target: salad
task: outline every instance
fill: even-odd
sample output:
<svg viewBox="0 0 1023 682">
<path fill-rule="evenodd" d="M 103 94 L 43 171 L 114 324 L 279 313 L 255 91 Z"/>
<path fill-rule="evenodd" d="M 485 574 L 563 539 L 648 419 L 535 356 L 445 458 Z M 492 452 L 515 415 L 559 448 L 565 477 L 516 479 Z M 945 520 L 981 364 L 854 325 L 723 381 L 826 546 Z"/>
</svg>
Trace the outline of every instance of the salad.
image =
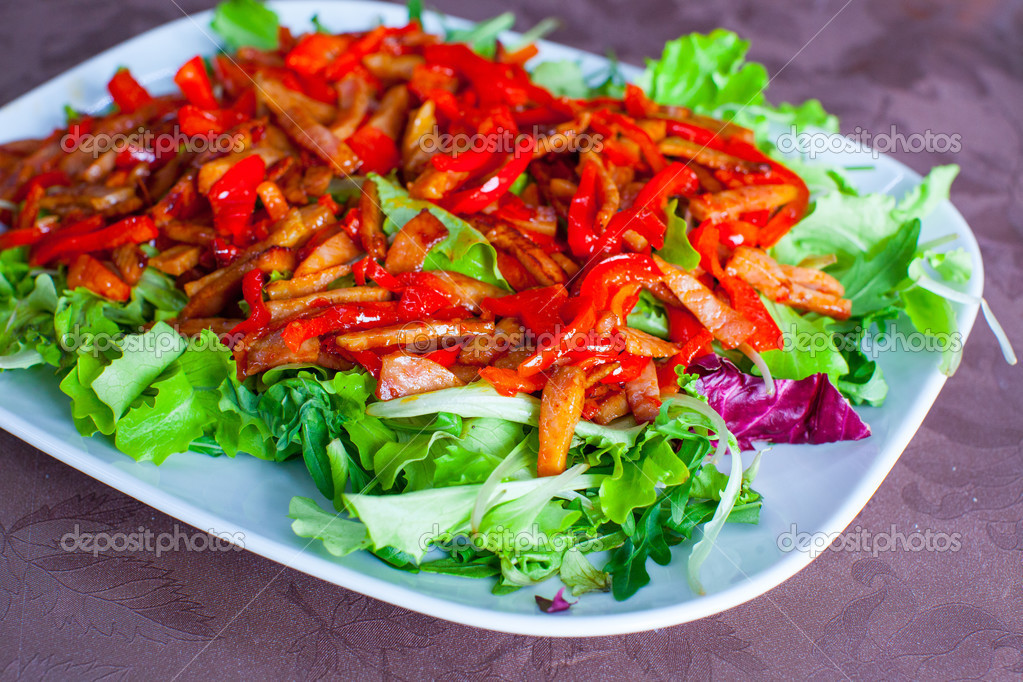
<svg viewBox="0 0 1023 682">
<path fill-rule="evenodd" d="M 882 404 L 889 388 L 864 340 L 898 320 L 938 343 L 943 371 L 952 374 L 961 354 L 953 302 L 967 298 L 951 286 L 971 276 L 966 252 L 920 241 L 920 220 L 947 196 L 957 168 L 938 167 L 903 200 L 857 193 L 842 170 L 784 158 L 771 143 L 772 131 L 837 131 L 837 121 L 815 101 L 774 106 L 765 99 L 766 69 L 744 59 L 748 43 L 724 30 L 672 40 L 635 83 L 626 82 L 613 61 L 605 73 L 585 74 L 576 62 L 540 62 L 536 44 L 549 22 L 509 42 L 498 38 L 514 22 L 511 14 L 437 36 L 423 31 L 419 3 L 411 2 L 408 25 L 338 34 L 315 19 L 313 32 L 294 34 L 257 0 L 228 0 L 217 8 L 213 24 L 224 51 L 184 63 L 169 94 L 150 93 L 125 67 L 110 76 L 110 106 L 86 113 L 67 108 L 67 125 L 45 138 L 0 144 L 0 369 L 48 366 L 71 402 L 71 417 L 82 436 L 102 435 L 135 460 L 157 463 L 184 451 L 280 462 L 300 457 L 322 498 L 294 497 L 289 510 L 295 532 L 338 557 L 367 550 L 397 569 L 489 580 L 498 595 L 556 578 L 575 596 L 601 590 L 625 600 L 649 582 L 648 560 L 667 565 L 673 545 L 692 544 L 685 572 L 694 591 L 702 593 L 701 568 L 725 523 L 757 524 L 763 500 L 755 478 L 765 443 L 831 443 L 871 436 L 854 406 Z M 542 609 L 567 609 L 561 590 Z M 988 319 L 1011 359 L 1003 332 Z"/>
</svg>

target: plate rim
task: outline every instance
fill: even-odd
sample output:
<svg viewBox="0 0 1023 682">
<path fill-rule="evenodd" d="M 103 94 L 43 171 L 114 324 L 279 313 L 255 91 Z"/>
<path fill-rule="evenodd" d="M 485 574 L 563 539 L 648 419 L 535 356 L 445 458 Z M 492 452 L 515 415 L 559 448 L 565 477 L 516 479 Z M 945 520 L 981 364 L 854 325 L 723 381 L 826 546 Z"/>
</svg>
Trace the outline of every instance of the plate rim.
<svg viewBox="0 0 1023 682">
<path fill-rule="evenodd" d="M 556 617 L 546 614 L 511 613 L 448 601 L 360 572 L 313 553 L 304 553 L 312 539 L 300 550 L 257 533 L 245 535 L 245 549 L 288 567 L 358 593 L 437 618 L 484 629 L 523 635 L 570 637 L 606 636 L 646 631 L 710 617 L 763 595 L 798 573 L 813 560 L 808 554 L 792 551 L 763 571 L 719 592 L 668 606 L 617 614 Z M 216 514 L 183 500 L 90 454 L 87 450 L 55 437 L 21 417 L 0 406 L 0 427 L 45 453 L 103 483 L 197 529 L 232 526 Z M 893 425 L 891 443 L 884 456 L 866 471 L 844 503 L 831 511 L 826 522 L 830 530 L 843 531 L 869 502 L 912 439 L 935 402 L 948 377 L 933 369 L 924 383 L 912 410 Z M 177 18 L 113 46 L 42 83 L 3 106 L 0 114 L 33 100 L 41 89 L 89 71 L 107 56 L 153 37 L 156 32 L 208 27 L 212 9 Z M 368 12 L 376 12 L 389 24 L 405 14 L 404 6 L 370 0 L 301 0 L 266 3 L 277 12 L 290 14 L 309 12 L 327 5 L 358 7 Z M 983 291 L 984 271 L 979 243 L 968 223 L 951 201 L 942 202 L 962 225 L 957 234 L 974 257 L 970 291 Z M 976 321 L 979 305 L 965 305 L 960 312 L 960 331 L 964 346 Z M 597 55 L 557 43 L 540 40 L 541 46 L 607 61 Z M 921 176 L 901 162 L 884 154 L 913 184 L 920 184 Z M 442 14 L 449 25 L 464 25 L 470 22 Z M 299 556 L 305 557 L 300 565 L 292 562 Z M 639 67 L 626 65 L 634 75 Z"/>
</svg>

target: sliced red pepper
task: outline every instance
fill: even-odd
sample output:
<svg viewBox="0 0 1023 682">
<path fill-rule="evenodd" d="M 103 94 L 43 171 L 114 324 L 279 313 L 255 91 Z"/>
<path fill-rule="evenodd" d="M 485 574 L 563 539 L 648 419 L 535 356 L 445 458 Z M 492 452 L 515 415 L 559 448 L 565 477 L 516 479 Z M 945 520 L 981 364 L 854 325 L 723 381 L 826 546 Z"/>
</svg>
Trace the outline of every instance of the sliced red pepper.
<svg viewBox="0 0 1023 682">
<path fill-rule="evenodd" d="M 67 285 L 69 289 L 83 287 L 99 295 L 115 301 L 126 301 L 130 298 L 131 288 L 113 272 L 102 263 L 93 257 L 83 253 L 78 255 L 72 262 L 68 270 Z"/>
<path fill-rule="evenodd" d="M 617 359 L 618 365 L 613 371 L 601 379 L 601 383 L 608 384 L 614 384 L 623 383 L 634 380 L 642 373 L 650 359 L 649 357 L 638 356 L 627 353 L 621 353 Z"/>
<path fill-rule="evenodd" d="M 521 174 L 525 171 L 532 159 L 532 154 L 536 141 L 531 137 L 523 137 L 521 143 L 516 142 L 516 150 L 509 161 L 496 173 L 478 187 L 456 192 L 444 198 L 440 203 L 448 210 L 457 214 L 467 214 L 476 213 L 505 195 Z"/>
<path fill-rule="evenodd" d="M 589 270 L 580 286 L 580 295 L 589 297 L 598 311 L 606 310 L 617 292 L 623 287 L 630 284 L 638 284 L 644 286 L 652 286 L 663 280 L 663 275 L 651 257 L 641 254 L 632 253 L 615 255 L 604 259 Z"/>
<path fill-rule="evenodd" d="M 583 170 L 576 192 L 569 206 L 567 236 L 570 250 L 576 258 L 587 258 L 591 255 L 598 240 L 598 236 L 594 228 L 596 222 L 597 204 L 597 169 L 594 163 L 586 163 Z"/>
<path fill-rule="evenodd" d="M 679 137 L 712 149 L 723 151 L 725 147 L 725 142 L 719 135 L 719 131 L 712 131 L 691 123 L 675 120 L 668 120 L 666 123 L 666 131 L 669 136 Z"/>
<path fill-rule="evenodd" d="M 625 85 L 624 102 L 627 112 L 635 118 L 648 118 L 656 114 L 659 110 L 659 106 L 648 98 L 642 89 L 631 83 Z"/>
<path fill-rule="evenodd" d="M 55 186 L 62 186 L 69 187 L 72 183 L 67 173 L 61 170 L 52 170 L 37 174 L 19 188 L 12 199 L 16 203 L 25 200 L 28 194 L 33 187 L 40 187 L 44 189 Z"/>
<path fill-rule="evenodd" d="M 34 226 L 39 214 L 41 200 L 45 195 L 46 189 L 39 185 L 33 185 L 29 190 L 22 206 L 18 213 L 16 228 L 26 230 L 30 229 Z"/>
<path fill-rule="evenodd" d="M 296 320 L 287 325 L 282 333 L 282 338 L 293 352 L 298 352 L 302 344 L 308 339 L 334 333 L 342 333 L 399 323 L 402 319 L 396 302 L 376 302 L 370 303 L 335 305 L 312 317 Z"/>
<path fill-rule="evenodd" d="M 614 214 L 603 232 L 598 239 L 591 255 L 601 253 L 612 254 L 621 250 L 621 242 L 626 231 L 633 230 L 648 240 L 653 248 L 662 248 L 664 241 L 664 236 L 666 229 L 665 223 L 648 206 L 641 206 L 637 208 L 627 209 Z"/>
<path fill-rule="evenodd" d="M 566 346 L 566 342 L 580 334 L 588 333 L 596 323 L 596 311 L 591 298 L 587 296 L 581 296 L 571 299 L 562 306 L 563 312 L 569 312 L 571 316 L 571 322 L 563 326 L 555 333 L 551 343 L 541 343 L 534 354 L 518 365 L 517 372 L 523 376 L 532 376 L 548 368 L 573 349 Z"/>
<path fill-rule="evenodd" d="M 440 348 L 425 354 L 425 358 L 438 363 L 445 367 L 451 367 L 457 360 L 461 351 L 461 346 L 456 344 L 449 348 Z"/>
<path fill-rule="evenodd" d="M 332 216 L 336 217 L 341 213 L 341 208 L 330 194 L 324 194 L 317 198 L 317 204 L 326 208 L 329 210 Z"/>
<path fill-rule="evenodd" d="M 401 156 L 396 143 L 392 138 L 378 128 L 368 124 L 363 126 L 347 139 L 347 143 L 362 162 L 360 170 L 366 173 L 372 172 L 385 175 L 398 166 L 401 160 Z"/>
<path fill-rule="evenodd" d="M 182 133 L 189 136 L 203 136 L 223 134 L 244 120 L 243 114 L 232 109 L 219 109 L 207 110 L 190 104 L 182 106 L 178 113 L 178 124 Z"/>
<path fill-rule="evenodd" d="M 433 99 L 436 92 L 444 92 L 449 95 L 457 88 L 458 82 L 454 70 L 440 65 L 432 64 L 420 64 L 415 67 L 408 85 L 410 91 L 422 100 Z"/>
<path fill-rule="evenodd" d="M 618 126 L 624 136 L 638 145 L 647 163 L 656 174 L 664 169 L 668 164 L 665 158 L 647 132 L 626 116 L 605 109 L 597 112 L 594 116 L 608 123 L 612 123 Z"/>
<path fill-rule="evenodd" d="M 673 162 L 657 173 L 645 184 L 633 202 L 634 207 L 649 207 L 663 217 L 671 195 L 681 194 L 687 197 L 695 196 L 700 187 L 700 182 L 695 172 L 686 164 L 679 162 Z"/>
<path fill-rule="evenodd" d="M 479 373 L 481 378 L 491 385 L 499 394 L 509 397 L 513 397 L 519 393 L 533 393 L 543 390 L 548 377 L 541 373 L 526 377 L 520 376 L 516 371 L 492 366 L 481 368 Z"/>
<path fill-rule="evenodd" d="M 216 109 L 218 105 L 206 68 L 205 62 L 201 56 L 195 56 L 183 65 L 175 75 L 174 81 L 190 103 L 202 109 Z"/>
<path fill-rule="evenodd" d="M 31 257 L 30 262 L 36 265 L 44 265 L 56 259 L 78 254 L 112 249 L 125 244 L 137 244 L 155 239 L 159 233 L 153 220 L 148 216 L 132 216 L 110 226 L 90 232 L 84 232 L 85 226 L 84 222 L 76 226 L 76 231 L 72 234 L 70 229 L 61 230 L 53 235 L 54 239 L 40 244 Z"/>
<path fill-rule="evenodd" d="M 568 300 L 568 293 L 563 285 L 557 284 L 550 286 L 530 289 L 498 298 L 484 298 L 480 306 L 497 316 L 506 317 L 516 317 L 531 331 L 536 335 L 554 330 L 562 322 L 559 313 L 561 306 Z"/>
<path fill-rule="evenodd" d="M 220 237 L 215 237 L 211 245 L 214 258 L 218 268 L 226 267 L 235 261 L 241 253 L 241 249 Z"/>
<path fill-rule="evenodd" d="M 251 334 L 259 334 L 266 331 L 272 316 L 263 299 L 263 290 L 266 280 L 266 276 L 260 269 L 253 269 L 246 273 L 242 280 L 242 292 L 244 300 L 248 304 L 250 311 L 249 317 L 235 326 L 229 334 L 235 337 Z"/>
<path fill-rule="evenodd" d="M 404 285 L 372 258 L 366 257 L 361 260 L 354 265 L 352 271 L 356 284 L 364 287 L 371 278 L 378 285 L 394 293 L 400 293 L 404 291 Z"/>
<path fill-rule="evenodd" d="M 143 106 L 152 102 L 153 98 L 145 88 L 139 84 L 127 69 L 122 68 L 118 70 L 108 84 L 107 88 L 116 104 L 122 113 L 132 113 Z"/>
<path fill-rule="evenodd" d="M 235 163 L 212 187 L 208 196 L 213 211 L 215 228 L 221 236 L 230 237 L 236 245 L 242 245 L 245 241 L 255 206 L 258 185 L 263 182 L 266 170 L 265 161 L 257 154 L 253 154 Z"/>
<path fill-rule="evenodd" d="M 721 283 L 722 287 L 728 293 L 733 308 L 755 325 L 757 331 L 745 341 L 756 351 L 761 352 L 781 349 L 783 340 L 781 331 L 770 313 L 763 304 L 759 295 L 753 287 L 744 281 L 733 277 L 726 277 Z"/>
<path fill-rule="evenodd" d="M 353 239 L 357 241 L 359 240 L 361 217 L 361 212 L 359 208 L 353 208 L 348 211 L 342 224 L 342 229 Z"/>
<path fill-rule="evenodd" d="M 361 366 L 370 374 L 375 378 L 379 379 L 381 368 L 382 370 L 382 359 L 379 354 L 369 350 L 363 351 L 348 351 L 344 350 L 339 353 L 348 360 Z"/>
<path fill-rule="evenodd" d="M 339 56 L 349 45 L 351 39 L 341 36 L 318 33 L 305 34 L 288 54 L 285 60 L 286 65 L 295 72 L 306 75 L 319 74 Z"/>
</svg>

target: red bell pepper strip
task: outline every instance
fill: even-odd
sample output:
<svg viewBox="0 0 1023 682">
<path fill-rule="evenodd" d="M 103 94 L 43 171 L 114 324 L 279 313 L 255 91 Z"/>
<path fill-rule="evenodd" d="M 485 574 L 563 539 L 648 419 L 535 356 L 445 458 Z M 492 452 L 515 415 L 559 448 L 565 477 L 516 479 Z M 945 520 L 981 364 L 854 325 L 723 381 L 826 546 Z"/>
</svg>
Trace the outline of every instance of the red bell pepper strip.
<svg viewBox="0 0 1023 682">
<path fill-rule="evenodd" d="M 23 228 L 8 230 L 0 235 L 0 250 L 5 250 L 23 246 L 35 244 L 47 234 L 36 227 L 30 228 Z"/>
<path fill-rule="evenodd" d="M 382 366 L 382 360 L 381 355 L 371 350 L 359 351 L 353 351 L 341 350 L 340 355 L 346 359 L 361 366 L 370 374 L 375 378 L 379 379 Z"/>
<path fill-rule="evenodd" d="M 241 253 L 241 249 L 220 237 L 214 237 L 212 244 L 212 250 L 215 261 L 218 268 L 226 267 L 235 261 Z"/>
<path fill-rule="evenodd" d="M 22 206 L 18 213 L 16 227 L 19 229 L 31 229 L 35 224 L 39 213 L 41 200 L 45 195 L 46 189 L 38 185 L 34 185 L 29 190 Z"/>
<path fill-rule="evenodd" d="M 668 120 L 666 124 L 666 131 L 669 136 L 679 137 L 712 149 L 723 151 L 725 147 L 725 141 L 719 136 L 719 132 L 709 130 L 691 123 L 675 120 Z"/>
<path fill-rule="evenodd" d="M 68 271 L 67 284 L 69 289 L 83 287 L 99 295 L 115 301 L 126 301 L 130 298 L 131 290 L 128 285 L 102 263 L 93 257 L 83 253 L 78 255 L 71 264 Z"/>
<path fill-rule="evenodd" d="M 630 284 L 638 284 L 644 286 L 652 286 L 663 280 L 663 275 L 655 263 L 649 256 L 633 253 L 615 255 L 603 260 L 594 266 L 585 276 L 580 286 L 580 295 L 590 297 L 597 311 L 607 310 L 610 303 L 619 289 Z"/>
<path fill-rule="evenodd" d="M 69 187 L 72 183 L 67 173 L 61 170 L 52 170 L 37 174 L 20 187 L 19 187 L 12 200 L 16 203 L 24 201 L 32 188 L 37 186 L 46 189 L 55 186 L 62 186 Z"/>
<path fill-rule="evenodd" d="M 287 55 L 285 62 L 287 67 L 300 74 L 309 75 L 319 74 L 339 56 L 349 45 L 350 39 L 340 36 L 318 33 L 308 33 L 301 38 L 295 46 Z"/>
<path fill-rule="evenodd" d="M 261 270 L 253 269 L 246 273 L 242 280 L 242 292 L 244 300 L 248 304 L 250 311 L 249 317 L 235 326 L 230 332 L 230 336 L 237 337 L 250 334 L 259 334 L 266 331 L 272 316 L 263 299 L 263 290 L 266 280 L 266 276 Z"/>
<path fill-rule="evenodd" d="M 127 69 L 122 68 L 118 70 L 108 84 L 107 88 L 116 104 L 122 113 L 132 113 L 153 100 L 153 98 L 145 88 L 139 84 Z"/>
<path fill-rule="evenodd" d="M 805 215 L 809 202 L 809 190 L 800 176 L 766 156 L 752 145 L 738 140 L 729 140 L 725 151 L 741 158 L 770 166 L 771 173 L 777 176 L 781 182 L 791 184 L 797 188 L 797 195 L 795 199 L 778 210 L 761 230 L 759 237 L 759 245 L 767 249 L 774 245 Z"/>
<path fill-rule="evenodd" d="M 648 240 L 653 248 L 662 248 L 664 241 L 664 236 L 666 229 L 665 223 L 656 215 L 650 207 L 642 206 L 615 213 L 598 239 L 591 255 L 601 253 L 612 254 L 621 250 L 621 244 L 624 233 L 632 229 Z"/>
<path fill-rule="evenodd" d="M 597 169 L 594 163 L 586 163 L 583 170 L 576 192 L 569 205 L 567 236 L 569 248 L 576 258 L 587 258 L 591 255 L 598 240 L 598 236 L 594 228 L 597 211 Z"/>
<path fill-rule="evenodd" d="M 176 73 L 174 81 L 190 103 L 202 109 L 216 109 L 218 105 L 206 68 L 205 63 L 201 56 L 195 56 L 183 65 Z"/>
<path fill-rule="evenodd" d="M 755 325 L 756 331 L 745 342 L 756 351 L 761 352 L 772 350 L 780 350 L 782 346 L 782 333 L 770 313 L 763 304 L 759 295 L 753 287 L 743 280 L 733 277 L 727 277 L 721 281 L 721 286 L 728 294 L 733 308 Z"/>
<path fill-rule="evenodd" d="M 330 211 L 331 215 L 336 218 L 341 212 L 341 208 L 330 194 L 324 194 L 317 198 L 317 204 L 326 208 Z"/>
<path fill-rule="evenodd" d="M 781 333 L 774 320 L 763 305 L 756 291 L 747 283 L 726 273 L 720 264 L 717 251 L 719 240 L 718 227 L 705 221 L 690 234 L 694 248 L 701 254 L 701 266 L 715 277 L 729 296 L 733 308 L 755 326 L 755 332 L 746 341 L 756 352 L 781 349 Z"/>
<path fill-rule="evenodd" d="M 359 208 L 352 208 L 347 213 L 342 224 L 342 229 L 354 240 L 359 241 L 359 237 L 361 220 L 361 212 Z"/>
<path fill-rule="evenodd" d="M 202 136 L 223 134 L 239 123 L 245 120 L 243 114 L 232 109 L 218 109 L 208 110 L 189 104 L 180 108 L 178 114 L 178 124 L 182 133 L 189 136 Z"/>
<path fill-rule="evenodd" d="M 497 298 L 485 298 L 481 303 L 482 308 L 498 316 L 505 317 L 515 316 L 535 335 L 553 331 L 561 322 L 559 314 L 561 306 L 568 300 L 568 293 L 563 285 L 556 284 L 550 286 L 530 289 Z"/>
<path fill-rule="evenodd" d="M 575 313 L 568 324 L 563 326 L 555 333 L 551 343 L 547 344 L 540 344 L 534 354 L 519 364 L 517 370 L 520 375 L 525 377 L 532 376 L 552 366 L 559 358 L 563 357 L 574 349 L 566 347 L 566 341 L 591 330 L 596 322 L 596 312 L 592 299 L 587 296 L 581 296 L 570 300 L 563 306 L 563 311 L 567 306 Z"/>
<path fill-rule="evenodd" d="M 347 143 L 362 162 L 360 169 L 363 173 L 373 172 L 385 175 L 398 166 L 402 159 L 395 140 L 379 129 L 368 124 L 363 126 L 347 139 Z"/>
<path fill-rule="evenodd" d="M 532 154 L 536 141 L 531 137 L 523 137 L 521 143 L 516 142 L 516 148 L 511 160 L 479 187 L 456 192 L 444 198 L 440 203 L 449 211 L 458 214 L 467 214 L 476 213 L 505 195 L 521 174 L 525 171 L 532 159 Z"/>
<path fill-rule="evenodd" d="M 640 127 L 627 116 L 604 109 L 595 113 L 594 118 L 608 123 L 617 125 L 624 136 L 638 145 L 647 163 L 656 174 L 664 169 L 668 164 L 665 158 L 647 132 Z"/>
<path fill-rule="evenodd" d="M 380 26 L 370 31 L 354 42 L 332 62 L 326 66 L 323 75 L 330 81 L 338 80 L 361 64 L 363 58 L 368 55 L 379 51 L 385 38 L 389 36 L 398 36 L 417 30 L 417 25 L 409 24 L 403 27 L 395 28 Z"/>
<path fill-rule="evenodd" d="M 85 227 L 77 227 L 73 235 L 70 229 L 61 230 L 53 235 L 54 239 L 45 243 L 41 243 L 32 255 L 30 262 L 37 265 L 43 265 L 59 258 L 65 258 L 76 254 L 107 250 L 126 244 L 137 244 L 155 239 L 159 233 L 153 220 L 147 216 L 132 216 L 110 226 L 90 232 L 78 232 Z"/>
<path fill-rule="evenodd" d="M 221 236 L 230 237 L 236 245 L 241 245 L 245 242 L 251 218 L 254 211 L 258 187 L 264 179 L 266 170 L 265 161 L 257 154 L 253 154 L 235 163 L 212 187 L 208 197 L 213 210 L 214 222 L 217 231 Z"/>
<path fill-rule="evenodd" d="M 40 249 L 49 250 L 60 240 L 73 236 L 85 234 L 104 228 L 104 218 L 99 215 L 94 215 L 87 218 L 56 229 L 42 237 L 33 247 L 29 261 L 33 265 L 40 265 L 44 263 L 37 258 Z"/>
<path fill-rule="evenodd" d="M 679 162 L 673 162 L 652 177 L 643 187 L 633 202 L 633 207 L 648 207 L 664 217 L 668 201 L 672 195 L 681 194 L 687 197 L 695 196 L 700 187 L 700 182 L 695 172 L 686 164 Z"/>
<path fill-rule="evenodd" d="M 366 257 L 356 263 L 353 267 L 352 271 L 356 284 L 360 286 L 365 286 L 369 280 L 373 280 L 378 285 L 394 293 L 402 293 L 405 288 L 403 284 L 372 258 Z"/>
<path fill-rule="evenodd" d="M 658 112 L 659 106 L 648 98 L 641 88 L 630 83 L 625 85 L 624 102 L 626 109 L 630 116 L 637 118 L 649 118 Z"/>
<path fill-rule="evenodd" d="M 606 384 L 615 384 L 627 382 L 637 378 L 645 368 L 650 359 L 649 357 L 638 356 L 627 353 L 621 353 L 617 359 L 618 366 L 610 373 L 601 379 L 600 382 Z"/>
<path fill-rule="evenodd" d="M 461 351 L 461 346 L 457 344 L 449 348 L 439 348 L 424 355 L 425 358 L 438 363 L 445 367 L 450 367 L 456 362 Z"/>
<path fill-rule="evenodd" d="M 282 333 L 282 338 L 292 351 L 297 352 L 306 340 L 332 333 L 342 333 L 398 323 L 402 321 L 396 302 L 375 302 L 369 303 L 335 305 L 312 317 L 296 320 L 287 325 Z"/>
<path fill-rule="evenodd" d="M 509 397 L 513 397 L 519 393 L 533 393 L 543 390 L 548 378 L 543 374 L 537 374 L 527 377 L 520 376 L 516 371 L 492 366 L 481 368 L 479 376 L 492 386 L 499 394 Z"/>
</svg>

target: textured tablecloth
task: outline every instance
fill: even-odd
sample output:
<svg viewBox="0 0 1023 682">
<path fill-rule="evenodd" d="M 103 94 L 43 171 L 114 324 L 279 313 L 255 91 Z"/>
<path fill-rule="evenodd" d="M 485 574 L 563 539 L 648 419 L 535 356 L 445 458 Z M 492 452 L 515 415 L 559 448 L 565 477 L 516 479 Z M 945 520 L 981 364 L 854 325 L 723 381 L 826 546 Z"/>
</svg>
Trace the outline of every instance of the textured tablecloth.
<svg viewBox="0 0 1023 682">
<path fill-rule="evenodd" d="M 958 551 L 827 552 L 793 578 L 758 599 L 703 621 L 636 635 L 578 640 L 529 638 L 482 631 L 412 613 L 300 574 L 247 552 L 118 553 L 85 563 L 31 561 L 31 546 L 51 545 L 77 523 L 102 520 L 129 531 L 140 526 L 157 533 L 173 532 L 176 523 L 0 431 L 0 678 L 109 679 L 149 677 L 303 678 L 313 676 L 482 678 L 570 677 L 693 678 L 727 677 L 851 679 L 1013 677 L 1023 670 L 1023 368 L 1004 365 L 991 333 L 978 321 L 960 367 L 891 474 L 853 524 L 873 533 L 941 532 L 959 538 Z M 893 153 L 918 172 L 948 161 L 963 166 L 952 197 L 978 236 L 985 259 L 988 300 L 1023 351 L 1023 6 L 1011 0 L 824 0 L 809 2 L 607 0 L 558 2 L 428 2 L 450 13 L 479 19 L 515 8 L 524 27 L 552 14 L 564 21 L 554 40 L 637 63 L 679 34 L 725 26 L 753 40 L 752 57 L 767 64 L 775 78 L 769 94 L 774 101 L 817 97 L 842 119 L 843 132 L 861 128 L 877 133 L 961 135 L 960 153 Z M 211 0 L 2 0 L 0 12 L 0 100 L 5 102 L 83 60 L 148 28 L 212 5 Z"/>
</svg>

